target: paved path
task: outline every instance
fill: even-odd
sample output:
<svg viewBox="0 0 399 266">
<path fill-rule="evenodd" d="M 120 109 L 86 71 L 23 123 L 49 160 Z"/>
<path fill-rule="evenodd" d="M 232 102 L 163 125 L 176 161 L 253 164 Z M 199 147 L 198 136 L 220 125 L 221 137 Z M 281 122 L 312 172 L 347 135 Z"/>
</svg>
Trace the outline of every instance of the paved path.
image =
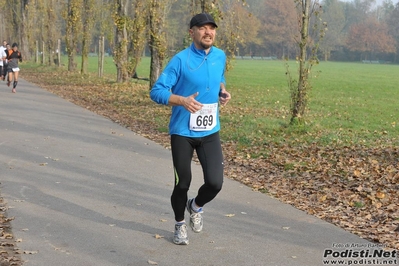
<svg viewBox="0 0 399 266">
<path fill-rule="evenodd" d="M 214 201 L 205 206 L 204 221 L 204 232 L 197 234 L 189 231 L 190 242 L 189 246 L 177 246 L 172 243 L 173 217 L 170 202 L 173 180 L 170 151 L 104 118 L 54 95 L 21 79 L 17 94 L 12 94 L 5 84 L 0 84 L 0 165 L 1 193 L 9 207 L 8 216 L 15 216 L 12 226 L 15 238 L 23 240 L 17 246 L 27 254 L 23 254 L 24 265 L 34 266 L 94 266 L 189 265 L 242 266 L 261 265 L 302 266 L 323 265 L 323 252 L 335 243 L 368 243 L 363 239 L 263 194 L 255 192 L 235 181 L 226 179 L 223 190 Z M 201 183 L 201 168 L 197 165 L 193 165 L 194 178 L 190 195 L 194 195 Z"/>
</svg>

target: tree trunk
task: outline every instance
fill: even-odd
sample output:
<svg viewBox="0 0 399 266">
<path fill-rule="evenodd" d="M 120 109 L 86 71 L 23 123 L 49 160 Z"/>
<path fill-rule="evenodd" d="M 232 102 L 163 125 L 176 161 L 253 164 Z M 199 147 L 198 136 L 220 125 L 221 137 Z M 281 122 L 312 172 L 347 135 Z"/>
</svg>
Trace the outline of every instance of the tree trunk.
<svg viewBox="0 0 399 266">
<path fill-rule="evenodd" d="M 42 45 L 42 58 L 41 62 L 43 66 L 45 63 L 45 57 L 46 53 L 45 48 L 45 44 L 43 40 Z"/>
<path fill-rule="evenodd" d="M 85 74 L 87 73 L 88 59 L 88 52 L 89 48 L 88 39 L 85 38 L 87 37 L 83 37 L 82 42 L 82 47 L 81 64 L 81 74 Z"/>
<path fill-rule="evenodd" d="M 127 81 L 129 79 L 128 70 L 128 45 L 127 22 L 127 11 L 128 5 L 130 1 L 128 0 L 116 0 L 116 13 L 114 17 L 115 22 L 116 26 L 115 43 L 114 59 L 117 69 L 117 82 L 120 83 Z"/>
<path fill-rule="evenodd" d="M 134 7 L 134 15 L 130 39 L 131 39 L 131 51 L 129 51 L 131 58 L 129 64 L 129 77 L 137 76 L 136 70 L 139 63 L 143 54 L 147 37 L 145 33 L 146 33 L 148 13 L 148 4 L 140 0 L 135 0 Z"/>
<path fill-rule="evenodd" d="M 82 56 L 81 73 L 86 75 L 87 71 L 88 59 L 89 49 L 91 41 L 91 32 L 94 21 L 94 17 L 93 19 L 94 14 L 93 9 L 94 11 L 94 1 L 92 0 L 83 0 L 83 14 L 82 18 L 83 28 L 82 49 Z"/>
<path fill-rule="evenodd" d="M 21 27 L 20 32 L 21 38 L 21 42 L 20 46 L 21 52 L 26 60 L 28 60 L 31 58 L 29 50 L 29 44 L 27 36 L 27 28 L 26 26 L 28 22 L 27 15 L 27 9 L 29 2 L 29 0 L 22 0 L 21 7 Z"/>
<path fill-rule="evenodd" d="M 78 22 L 80 19 L 80 11 L 81 7 L 79 4 L 79 0 L 68 0 L 68 11 L 66 25 L 66 44 L 68 60 L 68 71 L 74 71 L 76 68 L 76 64 L 74 60 L 76 52 L 77 46 L 77 38 L 79 28 L 78 27 Z"/>
<path fill-rule="evenodd" d="M 308 75 L 310 71 L 306 65 L 307 59 L 307 49 L 309 26 L 309 21 L 310 17 L 309 13 L 311 0 L 302 0 L 300 6 L 302 15 L 301 20 L 301 37 L 299 45 L 300 49 L 299 62 L 299 75 L 296 94 L 293 99 L 293 105 L 291 123 L 297 122 L 302 123 L 303 117 L 305 110 L 307 102 L 308 80 Z"/>
<path fill-rule="evenodd" d="M 39 63 L 39 42 L 37 41 L 35 42 L 36 46 L 35 44 L 36 49 L 35 56 L 35 63 Z"/>
<path fill-rule="evenodd" d="M 56 52 L 57 60 L 57 66 L 60 67 L 61 65 L 61 41 L 59 38 L 57 41 L 57 48 Z"/>
<path fill-rule="evenodd" d="M 101 77 L 103 76 L 104 66 L 104 36 L 101 36 L 99 40 L 99 45 L 98 62 L 98 76 Z"/>
<path fill-rule="evenodd" d="M 150 75 L 150 89 L 153 86 L 161 73 L 162 69 L 162 64 L 159 55 L 158 51 L 155 49 L 151 49 L 151 56 Z"/>
<path fill-rule="evenodd" d="M 151 0 L 150 15 L 150 45 L 151 55 L 150 78 L 150 87 L 151 89 L 160 75 L 163 69 L 163 65 L 166 54 L 166 43 L 164 33 L 165 7 L 167 5 L 167 1 L 163 1 Z"/>
</svg>

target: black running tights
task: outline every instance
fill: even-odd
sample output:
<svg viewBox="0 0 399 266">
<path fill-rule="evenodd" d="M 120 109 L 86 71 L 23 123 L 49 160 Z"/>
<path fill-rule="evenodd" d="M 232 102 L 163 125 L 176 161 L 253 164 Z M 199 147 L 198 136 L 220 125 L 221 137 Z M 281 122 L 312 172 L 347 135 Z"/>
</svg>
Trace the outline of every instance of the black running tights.
<svg viewBox="0 0 399 266">
<path fill-rule="evenodd" d="M 191 167 L 194 149 L 196 152 L 199 160 L 202 167 L 204 179 L 204 183 L 199 189 L 195 201 L 198 206 L 202 207 L 216 197 L 222 187 L 223 179 L 223 157 L 219 134 L 218 132 L 208 136 L 200 138 L 190 138 L 177 135 L 171 135 L 171 146 L 175 180 L 175 186 L 171 198 L 171 202 L 176 221 L 180 221 L 184 220 L 184 215 L 186 204 L 188 198 L 187 194 L 191 183 L 192 177 Z"/>
</svg>

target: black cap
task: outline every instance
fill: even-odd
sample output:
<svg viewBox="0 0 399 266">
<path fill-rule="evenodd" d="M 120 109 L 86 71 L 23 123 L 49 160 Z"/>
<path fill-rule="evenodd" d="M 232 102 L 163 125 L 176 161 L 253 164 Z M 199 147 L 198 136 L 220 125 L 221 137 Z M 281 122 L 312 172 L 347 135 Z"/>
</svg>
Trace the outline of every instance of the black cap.
<svg viewBox="0 0 399 266">
<path fill-rule="evenodd" d="M 12 46 L 13 47 L 18 47 L 18 44 L 17 43 L 13 43 Z"/>
<path fill-rule="evenodd" d="M 212 16 L 209 14 L 205 13 L 201 13 L 196 15 L 191 19 L 190 24 L 190 29 L 195 26 L 202 26 L 206 24 L 213 24 L 216 28 L 217 26 L 217 25 L 214 20 Z"/>
</svg>

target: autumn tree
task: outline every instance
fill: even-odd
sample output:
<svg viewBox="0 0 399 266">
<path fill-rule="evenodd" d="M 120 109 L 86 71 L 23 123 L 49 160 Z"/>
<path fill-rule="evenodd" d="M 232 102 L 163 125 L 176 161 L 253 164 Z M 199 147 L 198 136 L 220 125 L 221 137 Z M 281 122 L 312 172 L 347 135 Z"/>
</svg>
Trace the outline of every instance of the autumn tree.
<svg viewBox="0 0 399 266">
<path fill-rule="evenodd" d="M 371 9 L 375 2 L 375 0 L 353 0 L 353 1 L 345 3 L 345 13 L 346 23 L 345 27 L 346 31 L 348 31 L 351 25 L 360 23 L 364 21 L 371 13 Z"/>
<path fill-rule="evenodd" d="M 371 60 L 377 52 L 386 53 L 392 53 L 396 52 L 395 41 L 392 36 L 388 34 L 388 28 L 386 24 L 379 22 L 373 17 L 369 17 L 367 21 L 353 25 L 350 29 L 348 35 L 346 42 L 349 49 L 353 51 L 357 51 L 362 53 L 362 59 L 367 59 Z"/>
<path fill-rule="evenodd" d="M 127 29 L 129 21 L 128 12 L 128 8 L 131 3 L 131 0 L 115 0 L 115 11 L 113 17 L 116 29 L 115 36 L 115 40 L 113 57 L 117 68 L 117 82 L 119 83 L 127 81 L 129 79 L 128 66 L 128 29 Z"/>
<path fill-rule="evenodd" d="M 392 13 L 394 12 L 395 6 L 392 0 L 384 0 L 381 6 L 377 6 L 376 11 L 376 16 L 379 21 L 384 20 L 382 21 L 387 21 L 389 20 Z"/>
<path fill-rule="evenodd" d="M 31 14 L 29 17 L 29 23 L 28 27 L 30 28 L 30 31 L 29 31 L 32 35 L 32 42 L 35 42 L 30 44 L 34 47 L 35 51 L 35 56 L 36 62 L 40 62 L 43 64 L 47 63 L 43 61 L 40 61 L 39 56 L 40 50 L 43 49 L 43 44 L 46 37 L 45 36 L 45 32 L 42 30 L 38 30 L 44 28 L 45 22 L 44 15 L 46 6 L 45 5 L 44 1 L 36 1 L 35 5 L 34 6 L 32 5 L 28 7 L 30 11 L 27 11 Z M 41 59 L 42 57 L 43 59 L 43 53 L 42 55 Z M 38 15 L 41 14 L 43 15 Z"/>
<path fill-rule="evenodd" d="M 29 59 L 29 54 L 27 36 L 26 27 L 25 27 L 27 20 L 27 8 L 30 0 L 6 0 L 4 4 L 4 8 L 8 13 L 5 20 L 2 21 L 5 22 L 7 27 L 11 30 L 10 35 L 13 39 L 9 42 L 15 42 L 19 44 L 19 48 Z"/>
<path fill-rule="evenodd" d="M 166 30 L 165 31 L 166 40 L 167 40 L 168 57 L 170 57 L 186 47 L 190 41 L 190 37 L 188 33 L 188 27 L 190 18 L 191 19 L 192 15 L 190 7 L 192 0 L 174 0 L 170 2 L 170 6 L 167 13 L 167 19 L 165 25 Z"/>
<path fill-rule="evenodd" d="M 87 73 L 88 58 L 89 50 L 91 42 L 91 34 L 94 23 L 95 11 L 96 10 L 94 5 L 96 1 L 92 0 L 83 0 L 82 25 L 83 25 L 82 36 L 82 52 L 81 73 L 83 74 Z"/>
<path fill-rule="evenodd" d="M 42 24 L 44 19 L 40 18 L 38 14 L 43 14 L 44 4 L 39 3 L 42 1 L 33 1 L 26 7 L 25 11 L 26 13 L 26 17 L 24 25 L 26 35 L 25 35 L 24 39 L 26 39 L 25 44 L 25 48 L 23 52 L 24 57 L 28 52 L 29 57 L 26 57 L 26 59 L 30 59 L 33 53 L 38 53 L 37 48 L 38 49 L 37 45 L 41 35 L 39 29 L 43 28 Z M 37 59 L 38 54 L 35 54 L 35 58 Z"/>
<path fill-rule="evenodd" d="M 219 29 L 222 31 L 222 39 L 226 38 L 234 42 L 231 48 L 225 50 L 233 52 L 237 52 L 238 55 L 242 53 L 243 54 L 250 53 L 251 47 L 254 45 L 259 46 L 262 40 L 259 36 L 261 25 L 260 19 L 253 15 L 249 10 L 246 4 L 241 1 L 236 0 L 227 8 L 226 12 L 230 16 L 224 16 L 222 25 L 223 29 Z M 224 29 L 224 25 L 228 25 L 226 34 L 223 34 Z M 230 34 L 228 33 L 230 30 Z"/>
<path fill-rule="evenodd" d="M 58 39 L 63 36 L 62 47 L 68 56 L 68 70 L 76 69 L 75 57 L 78 51 L 82 52 L 82 73 L 86 72 L 87 54 L 90 50 L 95 50 L 94 44 L 104 35 L 106 52 L 112 51 L 117 71 L 117 82 L 129 81 L 142 57 L 144 47 L 148 44 L 157 57 L 163 54 L 159 61 L 154 59 L 155 78 L 162 68 L 160 62 L 187 46 L 191 41 L 187 32 L 189 19 L 196 13 L 207 12 L 213 15 L 219 26 L 215 45 L 224 50 L 228 57 L 228 62 L 238 53 L 246 55 L 250 54 L 262 56 L 276 55 L 280 58 L 295 56 L 299 49 L 295 39 L 299 40 L 300 33 L 295 12 L 294 1 L 290 0 L 273 1 L 269 0 L 188 0 L 159 1 L 160 11 L 156 17 L 149 13 L 151 3 L 154 11 L 155 0 L 0 0 L 0 32 L 5 39 L 12 43 L 17 42 L 26 59 L 34 52 L 43 52 L 42 59 L 51 64 Z M 341 59 L 351 59 L 361 53 L 363 57 L 378 56 L 390 61 L 398 61 L 398 6 L 393 4 L 392 0 L 386 0 L 378 7 L 375 0 L 323 0 L 324 13 L 323 19 L 328 22 L 329 31 L 319 46 L 326 60 L 330 58 L 331 51 L 340 51 Z M 379 22 L 375 26 L 385 24 L 387 28 L 381 42 L 390 36 L 396 43 L 396 49 L 382 48 L 375 44 L 373 52 L 361 52 L 353 47 L 345 42 L 349 31 L 356 31 L 356 27 L 367 22 L 372 17 Z M 309 44 L 319 42 L 315 35 L 310 35 Z M 165 47 L 157 46 L 162 41 Z M 311 29 L 314 22 L 309 21 Z M 93 10 L 100 11 L 93 15 Z M 308 56 L 311 50 L 308 46 Z M 332 53 L 332 60 L 336 59 Z"/>
<path fill-rule="evenodd" d="M 74 71 L 76 68 L 75 58 L 77 47 L 78 40 L 81 27 L 81 14 L 82 4 L 81 0 L 68 0 L 67 7 L 65 10 L 64 17 L 66 21 L 66 34 L 65 38 L 66 44 L 66 50 L 68 58 L 68 71 Z"/>
<path fill-rule="evenodd" d="M 167 54 L 166 48 L 165 29 L 165 19 L 166 15 L 165 11 L 168 1 L 151 0 L 149 12 L 149 22 L 150 26 L 149 33 L 149 45 L 151 53 L 150 78 L 150 82 L 149 86 L 151 88 L 158 78 L 163 69 L 163 65 Z"/>
<path fill-rule="evenodd" d="M 104 59 L 107 53 L 106 50 L 113 49 L 114 34 L 115 32 L 114 27 L 114 23 L 112 17 L 114 4 L 114 0 L 96 0 L 95 4 L 96 6 L 96 15 L 97 19 L 94 22 L 92 33 L 92 37 L 93 43 L 99 45 L 94 49 L 98 51 L 98 73 L 99 77 L 102 77 L 104 72 Z M 108 49 L 106 49 L 106 40 L 108 43 Z"/>
<path fill-rule="evenodd" d="M 149 10 L 148 9 L 148 4 L 144 1 L 139 0 L 135 0 L 133 7 L 133 17 L 131 21 L 130 32 L 130 46 L 129 53 L 130 59 L 128 68 L 128 72 L 130 77 L 137 75 L 136 70 L 144 51 L 146 43 L 147 23 Z"/>
<path fill-rule="evenodd" d="M 29 45 L 27 28 L 28 22 L 28 7 L 30 4 L 30 0 L 21 0 L 21 16 L 20 35 L 20 48 L 22 53 L 28 60 L 30 57 Z"/>
<path fill-rule="evenodd" d="M 221 7 L 221 12 L 220 16 L 224 19 L 219 20 L 219 27 L 217 32 L 216 45 L 221 47 L 226 53 L 228 57 L 227 64 L 227 71 L 232 67 L 231 61 L 238 52 L 240 47 L 244 52 L 250 43 L 260 44 L 260 40 L 258 37 L 258 33 L 260 26 L 260 21 L 250 13 L 245 2 L 238 0 L 227 0 L 222 2 Z"/>
<path fill-rule="evenodd" d="M 95 25 L 93 30 L 94 32 L 94 38 L 100 38 L 103 36 L 109 43 L 110 48 L 112 49 L 114 48 L 113 43 L 115 39 L 115 34 L 114 21 L 113 17 L 115 6 L 114 0 L 96 0 L 96 7 L 98 8 L 97 17 L 98 19 L 95 20 Z"/>
<path fill-rule="evenodd" d="M 318 64 L 317 54 L 319 42 L 312 42 L 311 35 L 311 30 L 320 34 L 319 37 L 322 38 L 325 31 L 325 24 L 320 22 L 320 17 L 321 7 L 318 1 L 306 0 L 295 0 L 296 8 L 298 16 L 298 20 L 300 31 L 300 37 L 297 41 L 299 52 L 297 59 L 299 65 L 298 72 L 298 80 L 296 81 L 292 76 L 288 68 L 287 70 L 288 80 L 291 93 L 291 124 L 303 124 L 305 121 L 305 113 L 308 101 L 308 95 L 311 89 L 310 76 L 313 65 Z M 312 29 L 310 27 L 310 22 L 313 17 L 315 19 Z M 310 49 L 310 55 L 307 54 Z"/>
<path fill-rule="evenodd" d="M 19 28 L 21 32 L 17 34 L 13 34 L 11 38 L 19 38 L 17 39 L 10 39 L 9 42 L 20 42 L 19 48 L 21 51 L 25 59 L 30 60 L 32 52 L 37 52 L 39 43 L 43 54 L 41 55 L 46 55 L 47 60 L 41 63 L 48 64 L 54 63 L 51 57 L 54 50 L 56 40 L 60 37 L 59 10 L 60 5 L 59 0 L 38 0 L 34 1 L 28 0 L 23 0 L 20 11 L 18 15 L 21 19 Z"/>
<path fill-rule="evenodd" d="M 343 37 L 345 25 L 345 21 L 344 6 L 342 2 L 338 0 L 326 0 L 324 1 L 322 18 L 327 24 L 328 29 L 323 39 L 320 43 L 320 51 L 323 53 L 325 61 L 329 60 L 331 55 L 331 51 L 339 49 L 345 43 Z"/>
<path fill-rule="evenodd" d="M 396 43 L 396 49 L 394 62 L 399 62 L 399 14 L 399 2 L 393 7 L 392 5 L 391 8 L 392 9 L 389 13 L 387 17 L 387 21 L 386 25 L 388 26 L 388 34 L 393 37 Z"/>
<path fill-rule="evenodd" d="M 297 20 L 295 3 L 291 0 L 283 0 L 279 1 L 269 0 L 265 0 L 263 9 L 265 14 L 261 19 L 261 24 L 260 37 L 263 40 L 262 45 L 269 48 L 272 54 L 276 54 L 280 58 L 288 58 L 291 50 L 295 50 L 295 38 L 298 38 L 299 30 Z"/>
<path fill-rule="evenodd" d="M 57 18 L 56 9 L 55 9 L 57 5 L 55 4 L 53 0 L 47 0 L 47 2 L 45 6 L 44 21 L 44 29 L 45 34 L 44 36 L 43 43 L 45 44 L 46 54 L 48 54 L 48 65 L 52 65 L 54 62 L 54 58 L 57 45 L 56 43 L 58 39 L 59 35 L 59 32 L 57 28 L 57 22 L 56 24 Z"/>
</svg>

